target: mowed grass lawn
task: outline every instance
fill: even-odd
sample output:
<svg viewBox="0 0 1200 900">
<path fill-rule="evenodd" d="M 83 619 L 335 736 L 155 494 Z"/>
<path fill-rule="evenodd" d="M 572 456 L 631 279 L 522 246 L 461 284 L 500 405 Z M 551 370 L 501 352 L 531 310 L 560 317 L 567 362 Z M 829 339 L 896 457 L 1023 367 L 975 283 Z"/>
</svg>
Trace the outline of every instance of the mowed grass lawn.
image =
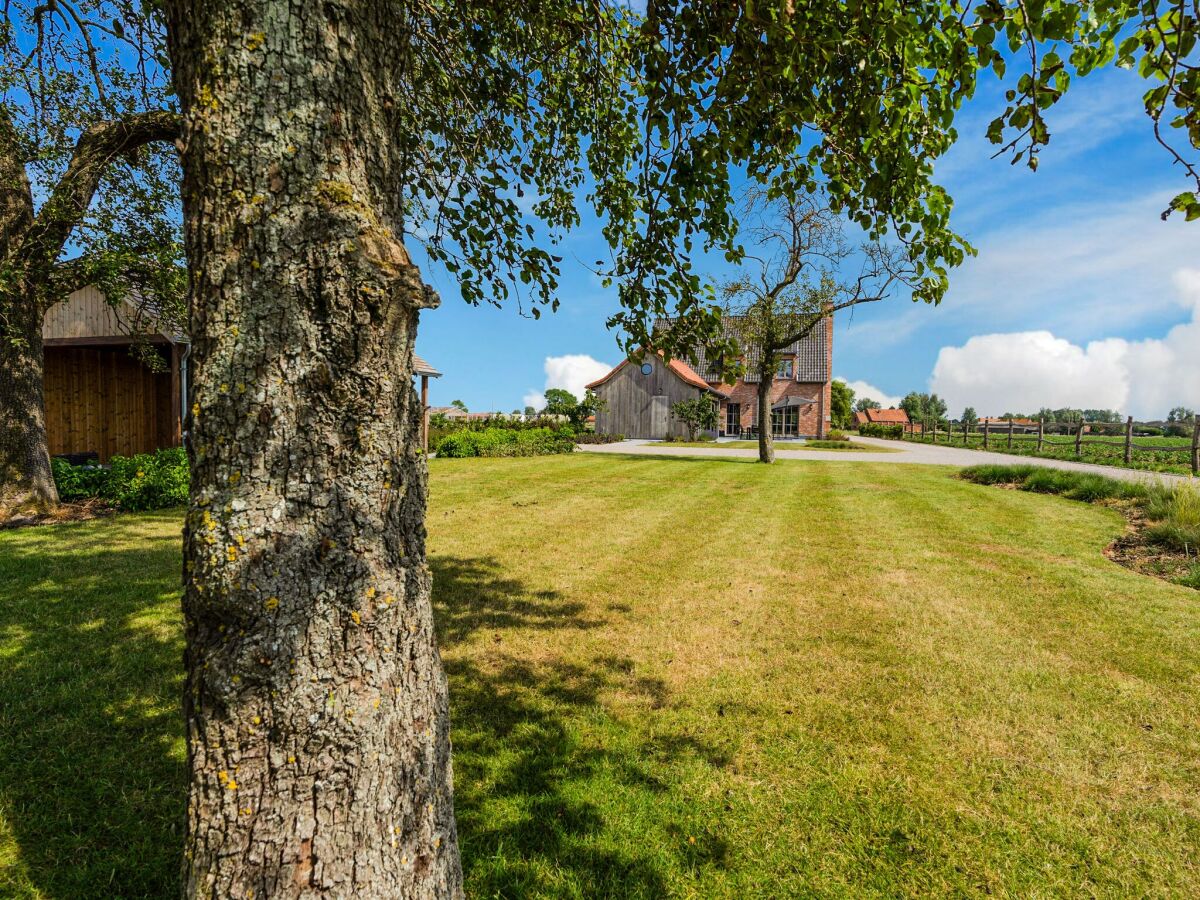
<svg viewBox="0 0 1200 900">
<path fill-rule="evenodd" d="M 748 460 L 577 455 L 556 458 L 433 460 L 430 545 L 444 658 L 451 677 L 457 808 L 469 897 L 728 897 L 984 895 L 1197 896 L 1200 892 L 1200 593 L 1130 573 L 1101 555 L 1124 524 L 1112 511 L 1061 499 L 968 484 L 935 467 L 791 461 L 767 468 Z M 0 534 L 0 897 L 165 897 L 176 889 L 185 783 L 180 722 L 179 514 L 154 514 Z"/>
</svg>

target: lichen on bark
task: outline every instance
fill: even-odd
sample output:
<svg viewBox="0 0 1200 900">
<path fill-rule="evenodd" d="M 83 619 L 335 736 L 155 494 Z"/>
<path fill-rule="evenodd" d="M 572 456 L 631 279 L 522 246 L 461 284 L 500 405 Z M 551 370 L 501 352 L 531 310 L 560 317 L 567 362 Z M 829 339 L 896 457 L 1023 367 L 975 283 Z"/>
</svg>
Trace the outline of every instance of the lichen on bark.
<svg viewBox="0 0 1200 900">
<path fill-rule="evenodd" d="M 384 20 L 370 3 L 176 2 L 169 7 L 169 38 L 184 115 L 185 236 L 193 280 L 194 399 L 190 425 L 192 493 L 185 529 L 186 713 L 190 778 L 184 882 L 188 897 L 453 897 L 462 893 L 453 809 L 446 682 L 435 643 L 425 545 L 426 466 L 417 437 L 421 411 L 412 383 L 412 354 L 419 312 L 437 303 L 403 247 L 396 161 L 385 134 L 390 100 Z"/>
</svg>

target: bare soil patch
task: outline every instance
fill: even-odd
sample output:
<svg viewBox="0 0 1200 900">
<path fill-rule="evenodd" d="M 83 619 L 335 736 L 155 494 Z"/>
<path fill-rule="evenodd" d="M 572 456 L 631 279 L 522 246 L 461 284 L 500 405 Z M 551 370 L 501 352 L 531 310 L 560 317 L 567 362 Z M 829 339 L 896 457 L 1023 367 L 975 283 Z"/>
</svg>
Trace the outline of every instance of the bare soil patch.
<svg viewBox="0 0 1200 900">
<path fill-rule="evenodd" d="M 0 522 L 0 529 L 10 529 L 78 522 L 114 515 L 118 510 L 103 500 L 93 498 L 88 500 L 61 503 L 55 510 L 49 513 L 18 514 Z"/>
</svg>

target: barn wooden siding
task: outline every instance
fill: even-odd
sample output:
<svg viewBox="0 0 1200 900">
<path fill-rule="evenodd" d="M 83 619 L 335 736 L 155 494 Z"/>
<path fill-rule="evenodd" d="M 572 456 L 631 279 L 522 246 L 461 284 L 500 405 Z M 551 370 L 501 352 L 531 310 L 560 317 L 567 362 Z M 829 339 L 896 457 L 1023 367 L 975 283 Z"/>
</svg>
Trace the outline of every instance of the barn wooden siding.
<svg viewBox="0 0 1200 900">
<path fill-rule="evenodd" d="M 693 399 L 707 392 L 685 382 L 665 365 L 660 359 L 652 359 L 653 370 L 650 375 L 642 374 L 639 364 L 631 362 L 623 367 L 607 381 L 593 389 L 596 396 L 606 401 L 606 408 L 596 413 L 596 430 L 603 433 L 622 434 L 627 438 L 660 439 L 666 435 L 653 433 L 651 408 L 654 396 L 665 396 L 668 410 L 676 402 Z M 687 437 L 687 428 L 668 414 L 667 434 L 679 437 Z"/>
<path fill-rule="evenodd" d="M 94 286 L 88 286 L 71 293 L 66 301 L 56 304 L 47 312 L 43 322 L 43 340 L 54 342 L 69 340 L 98 341 L 103 338 L 127 339 L 137 323 L 135 309 L 127 302 L 115 307 L 108 303 L 103 293 Z M 149 322 L 142 322 L 141 332 L 148 330 Z"/>
<path fill-rule="evenodd" d="M 97 452 L 104 463 L 113 455 L 128 456 L 178 444 L 172 375 L 169 371 L 153 372 L 130 354 L 129 347 L 71 347 L 51 346 L 45 348 L 45 397 L 47 436 L 51 454 Z M 163 348 L 165 362 L 169 363 L 170 348 Z"/>
</svg>

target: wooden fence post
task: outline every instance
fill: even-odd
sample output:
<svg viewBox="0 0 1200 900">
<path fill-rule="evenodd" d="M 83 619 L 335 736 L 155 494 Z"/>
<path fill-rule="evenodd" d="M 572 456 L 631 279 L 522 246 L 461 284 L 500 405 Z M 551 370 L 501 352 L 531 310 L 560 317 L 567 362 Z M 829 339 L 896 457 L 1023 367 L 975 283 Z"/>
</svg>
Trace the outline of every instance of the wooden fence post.
<svg viewBox="0 0 1200 900">
<path fill-rule="evenodd" d="M 1008 425 L 1007 446 L 1010 451 L 1012 447 L 1013 433 L 1013 421 L 1011 417 L 1008 420 Z"/>
<path fill-rule="evenodd" d="M 1191 452 L 1191 467 L 1193 476 L 1200 474 L 1200 416 L 1194 416 L 1194 423 Z"/>
<path fill-rule="evenodd" d="M 965 419 L 963 422 L 963 443 L 965 448 L 968 444 L 968 434 L 969 424 Z"/>
<path fill-rule="evenodd" d="M 1126 426 L 1124 454 L 1124 462 L 1126 466 L 1130 465 L 1132 456 L 1133 417 L 1128 415 Z"/>
<path fill-rule="evenodd" d="M 1039 453 L 1043 450 L 1044 428 L 1044 418 L 1039 418 L 1037 452 Z"/>
<path fill-rule="evenodd" d="M 1078 425 L 1075 446 L 1075 455 L 1080 459 L 1082 455 L 1082 438 L 1084 431 L 1084 421 L 1081 419 Z"/>
<path fill-rule="evenodd" d="M 983 447 L 986 451 L 989 446 L 989 431 L 990 422 L 986 421 L 981 422 L 981 426 L 983 434 Z"/>
</svg>

